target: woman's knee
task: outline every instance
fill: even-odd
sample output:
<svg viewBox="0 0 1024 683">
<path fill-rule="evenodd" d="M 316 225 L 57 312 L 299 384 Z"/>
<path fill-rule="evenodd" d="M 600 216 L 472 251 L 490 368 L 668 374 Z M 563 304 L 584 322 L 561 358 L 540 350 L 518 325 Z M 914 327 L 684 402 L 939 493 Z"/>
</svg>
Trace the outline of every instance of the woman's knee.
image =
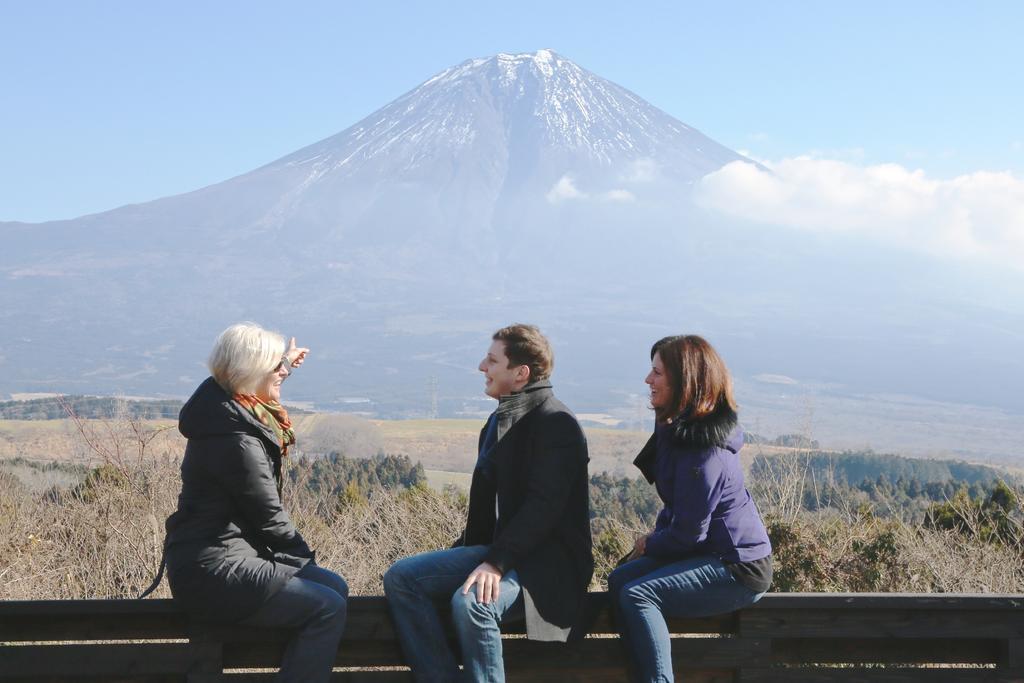
<svg viewBox="0 0 1024 683">
<path fill-rule="evenodd" d="M 323 591 L 319 614 L 327 621 L 343 624 L 347 618 L 347 599 L 338 593 L 332 590 Z"/>
<path fill-rule="evenodd" d="M 349 587 L 344 578 L 340 575 L 332 572 L 333 579 L 330 587 L 342 597 L 346 602 L 349 596 Z"/>
<path fill-rule="evenodd" d="M 312 566 L 312 568 L 308 568 L 299 573 L 300 577 L 320 584 L 332 590 L 338 594 L 344 599 L 348 599 L 349 589 L 347 583 L 341 575 L 325 568 L 317 566 Z"/>
<path fill-rule="evenodd" d="M 643 605 L 652 603 L 653 601 L 651 592 L 641 579 L 624 584 L 619 590 L 615 598 L 619 609 L 625 611 L 637 609 Z"/>
</svg>

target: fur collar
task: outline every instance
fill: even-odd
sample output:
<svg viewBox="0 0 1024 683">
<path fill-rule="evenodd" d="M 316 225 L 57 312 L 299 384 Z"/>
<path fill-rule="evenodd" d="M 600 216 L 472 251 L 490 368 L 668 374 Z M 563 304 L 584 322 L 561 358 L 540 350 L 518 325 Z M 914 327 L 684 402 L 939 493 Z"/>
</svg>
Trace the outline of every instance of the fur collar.
<svg viewBox="0 0 1024 683">
<path fill-rule="evenodd" d="M 685 447 L 705 448 L 715 446 L 722 447 L 726 445 L 730 435 L 738 424 L 738 415 L 727 403 L 722 403 L 710 414 L 698 420 L 691 420 L 680 418 L 675 421 L 673 431 L 675 440 Z"/>
<path fill-rule="evenodd" d="M 728 447 L 729 438 L 738 424 L 738 415 L 726 404 L 722 404 L 713 413 L 700 420 L 677 420 L 672 427 L 674 440 L 685 448 L 694 448 L 704 451 L 712 447 Z M 657 473 L 655 464 L 657 456 L 657 431 L 651 437 L 635 459 L 634 464 L 642 473 L 649 483 L 654 483 Z"/>
</svg>

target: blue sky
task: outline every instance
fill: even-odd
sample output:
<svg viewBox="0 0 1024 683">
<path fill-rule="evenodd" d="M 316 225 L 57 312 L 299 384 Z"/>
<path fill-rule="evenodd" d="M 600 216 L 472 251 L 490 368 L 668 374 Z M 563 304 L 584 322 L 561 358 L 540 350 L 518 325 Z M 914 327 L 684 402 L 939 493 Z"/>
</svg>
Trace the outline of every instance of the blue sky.
<svg viewBox="0 0 1024 683">
<path fill-rule="evenodd" d="M 632 91 L 726 145 L 769 161 L 805 155 L 863 165 L 894 163 L 940 180 L 980 171 L 1005 171 L 1024 177 L 1024 53 L 1024 2 L 815 2 L 619 3 L 482 2 L 396 3 L 307 2 L 292 6 L 268 2 L 0 2 L 0 220 L 39 221 L 71 217 L 196 189 L 252 169 L 345 128 L 446 67 L 472 57 L 550 48 Z"/>
</svg>

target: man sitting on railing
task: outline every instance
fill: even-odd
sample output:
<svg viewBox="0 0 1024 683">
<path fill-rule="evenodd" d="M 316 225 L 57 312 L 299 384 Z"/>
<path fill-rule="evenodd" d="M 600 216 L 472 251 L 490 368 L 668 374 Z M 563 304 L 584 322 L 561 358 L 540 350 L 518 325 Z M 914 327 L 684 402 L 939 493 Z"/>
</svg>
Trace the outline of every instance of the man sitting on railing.
<svg viewBox="0 0 1024 683">
<path fill-rule="evenodd" d="M 485 394 L 500 401 L 480 434 L 478 459 L 472 478 L 466 531 L 453 548 L 413 556 L 396 562 L 384 576 L 384 588 L 405 657 L 418 681 L 456 681 L 461 677 L 439 616 L 438 603 L 450 603 L 455 630 L 461 646 L 465 678 L 474 681 L 504 681 L 504 673 L 499 623 L 524 619 L 529 639 L 564 642 L 583 611 L 585 594 L 593 571 L 592 541 L 590 536 L 586 439 L 576 419 L 553 394 L 549 380 L 553 359 L 548 341 L 534 326 L 514 325 L 497 331 L 479 370 L 485 374 Z"/>
</svg>

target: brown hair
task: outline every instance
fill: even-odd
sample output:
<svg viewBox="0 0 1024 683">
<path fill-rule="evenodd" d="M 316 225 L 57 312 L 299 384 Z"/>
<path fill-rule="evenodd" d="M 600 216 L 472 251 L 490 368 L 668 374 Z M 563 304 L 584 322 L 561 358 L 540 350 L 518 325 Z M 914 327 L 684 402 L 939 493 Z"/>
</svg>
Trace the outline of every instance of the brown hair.
<svg viewBox="0 0 1024 683">
<path fill-rule="evenodd" d="M 536 326 L 516 323 L 502 328 L 493 334 L 492 339 L 503 342 L 505 346 L 505 354 L 509 360 L 509 367 L 524 365 L 528 366 L 530 373 L 529 382 L 546 379 L 550 376 L 553 369 L 554 358 L 549 342 Z"/>
<path fill-rule="evenodd" d="M 670 399 L 664 407 L 656 409 L 656 419 L 662 422 L 679 416 L 686 420 L 704 418 L 725 404 L 735 411 L 737 407 L 733 394 L 732 380 L 724 361 L 706 340 L 696 335 L 667 336 L 654 344 L 651 350 L 651 359 L 659 355 L 668 377 L 671 394 Z"/>
</svg>

